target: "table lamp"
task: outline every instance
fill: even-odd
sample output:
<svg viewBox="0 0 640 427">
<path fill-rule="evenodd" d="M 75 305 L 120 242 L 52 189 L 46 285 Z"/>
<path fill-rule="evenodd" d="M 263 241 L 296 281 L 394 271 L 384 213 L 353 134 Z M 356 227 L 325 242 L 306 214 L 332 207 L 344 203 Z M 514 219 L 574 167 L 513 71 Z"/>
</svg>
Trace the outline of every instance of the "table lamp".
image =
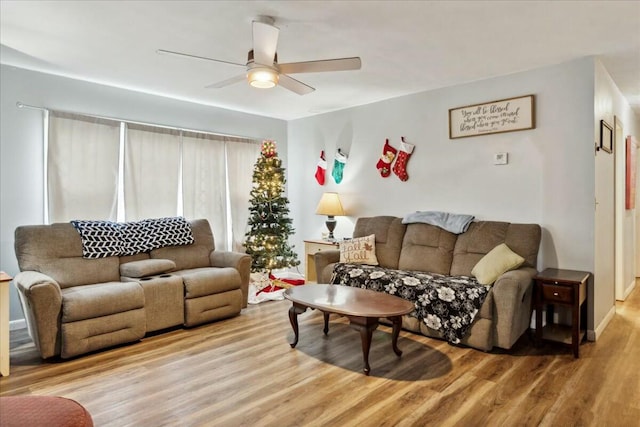
<svg viewBox="0 0 640 427">
<path fill-rule="evenodd" d="M 334 217 L 337 216 L 344 216 L 345 214 L 339 198 L 338 194 L 334 192 L 325 192 L 323 195 L 316 209 L 316 214 L 321 215 L 327 215 L 328 219 L 325 223 L 329 232 L 328 241 L 335 241 L 333 233 L 337 223 Z"/>
</svg>

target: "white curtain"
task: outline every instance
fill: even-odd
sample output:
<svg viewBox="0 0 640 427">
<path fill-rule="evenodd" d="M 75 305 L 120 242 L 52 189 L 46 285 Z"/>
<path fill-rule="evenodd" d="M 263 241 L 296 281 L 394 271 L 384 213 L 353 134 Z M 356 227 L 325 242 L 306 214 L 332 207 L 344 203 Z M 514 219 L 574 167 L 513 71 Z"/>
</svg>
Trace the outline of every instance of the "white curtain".
<svg viewBox="0 0 640 427">
<path fill-rule="evenodd" d="M 253 168 L 260 153 L 259 141 L 131 123 L 126 123 L 123 164 L 124 210 L 126 221 L 181 215 L 189 219 L 206 218 L 211 225 L 217 249 L 244 251 L 243 245 L 249 213 L 249 205 Z M 52 112 L 50 117 L 48 151 L 48 174 L 49 222 L 56 222 L 83 219 L 117 220 L 120 135 L 121 121 L 91 118 L 86 116 Z"/>
<path fill-rule="evenodd" d="M 124 183 L 125 219 L 129 221 L 178 215 L 178 201 L 181 153 L 180 146 L 180 131 L 171 129 L 134 124 L 127 124 L 124 166 Z"/>
<path fill-rule="evenodd" d="M 232 250 L 242 252 L 246 251 L 243 245 L 249 214 L 249 208 L 250 192 L 252 188 L 252 178 L 254 165 L 260 154 L 260 144 L 256 141 L 233 138 L 225 138 L 227 155 L 229 189 L 230 213 L 232 220 L 232 234 L 231 238 Z"/>
<path fill-rule="evenodd" d="M 221 136 L 198 133 L 184 132 L 182 141 L 183 145 L 182 152 L 183 159 L 182 168 L 182 179 L 184 216 L 188 219 L 206 218 L 211 226 L 217 249 L 227 250 L 228 232 L 225 154 L 224 142 Z"/>
<path fill-rule="evenodd" d="M 120 122 L 64 113 L 50 112 L 47 163 L 47 180 L 49 223 L 58 222 L 65 222 L 75 219 L 116 220 L 120 126 Z"/>
</svg>

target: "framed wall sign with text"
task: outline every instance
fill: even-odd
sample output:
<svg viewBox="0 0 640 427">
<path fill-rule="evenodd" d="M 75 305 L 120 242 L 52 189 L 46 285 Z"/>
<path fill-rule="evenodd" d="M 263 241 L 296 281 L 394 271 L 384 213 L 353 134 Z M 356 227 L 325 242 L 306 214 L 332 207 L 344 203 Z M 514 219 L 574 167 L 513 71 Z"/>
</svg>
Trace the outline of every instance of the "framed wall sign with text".
<svg viewBox="0 0 640 427">
<path fill-rule="evenodd" d="M 455 108 L 449 110 L 449 138 L 452 139 L 482 135 L 525 130 L 535 128 L 534 95 L 524 96 Z"/>
</svg>

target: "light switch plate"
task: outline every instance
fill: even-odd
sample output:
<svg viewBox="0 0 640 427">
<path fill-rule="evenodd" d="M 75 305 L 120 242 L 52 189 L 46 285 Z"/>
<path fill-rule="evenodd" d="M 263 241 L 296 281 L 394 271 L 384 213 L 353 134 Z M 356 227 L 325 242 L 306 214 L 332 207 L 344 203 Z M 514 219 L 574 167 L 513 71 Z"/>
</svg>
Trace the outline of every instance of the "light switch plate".
<svg viewBox="0 0 640 427">
<path fill-rule="evenodd" d="M 494 165 L 504 165 L 508 164 L 508 153 L 504 152 L 500 153 L 496 153 L 494 156 Z"/>
</svg>

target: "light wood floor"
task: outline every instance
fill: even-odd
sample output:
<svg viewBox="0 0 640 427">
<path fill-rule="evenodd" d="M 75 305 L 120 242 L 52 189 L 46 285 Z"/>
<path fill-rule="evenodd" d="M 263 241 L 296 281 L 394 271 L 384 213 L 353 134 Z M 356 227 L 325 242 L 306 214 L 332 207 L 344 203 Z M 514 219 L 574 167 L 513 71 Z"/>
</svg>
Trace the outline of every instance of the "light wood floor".
<svg viewBox="0 0 640 427">
<path fill-rule="evenodd" d="M 390 329 L 382 325 L 374 334 L 370 358 L 372 371 L 370 377 L 363 376 L 360 337 L 343 319 L 333 317 L 328 337 L 323 336 L 321 313 L 308 311 L 300 316 L 300 341 L 294 350 L 287 343 L 294 337 L 287 316 L 289 301 L 270 302 L 244 310 L 240 317 L 189 330 L 179 329 L 148 338 L 138 343 L 66 361 L 41 361 L 29 339 L 12 336 L 11 376 L 0 378 L 0 395 L 36 394 L 65 396 L 79 401 L 91 412 L 96 426 L 378 426 L 401 425 L 430 426 L 640 426 L 640 283 L 627 301 L 617 306 L 617 314 L 596 343 L 582 344 L 580 360 L 574 359 L 568 349 L 549 344 L 534 349 L 525 335 L 510 352 L 498 351 L 487 353 L 459 347 L 403 331 L 398 342 L 404 354 L 398 359 L 390 348 Z"/>
</svg>

